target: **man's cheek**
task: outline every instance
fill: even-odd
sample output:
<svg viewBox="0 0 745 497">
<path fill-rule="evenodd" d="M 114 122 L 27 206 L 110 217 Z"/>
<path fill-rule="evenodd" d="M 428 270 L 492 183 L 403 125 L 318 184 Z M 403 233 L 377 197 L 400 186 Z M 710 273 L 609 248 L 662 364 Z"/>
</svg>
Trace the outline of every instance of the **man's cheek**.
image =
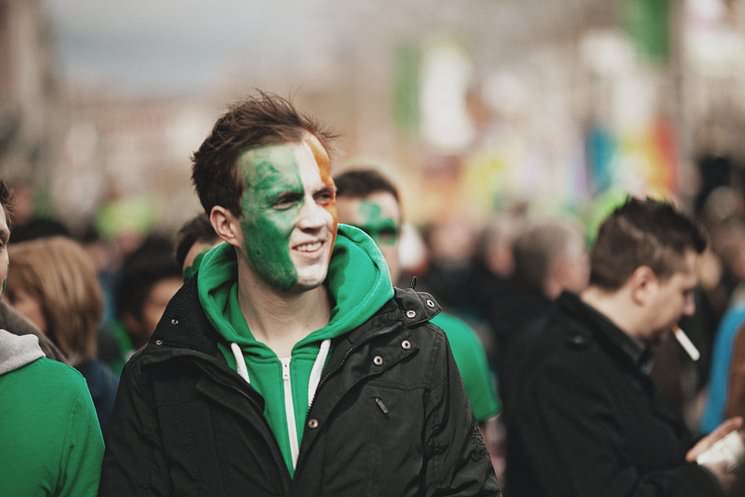
<svg viewBox="0 0 745 497">
<path fill-rule="evenodd" d="M 338 214 L 336 205 L 335 201 L 324 208 L 329 212 L 330 216 L 331 214 L 333 230 L 335 233 L 337 228 L 338 222 Z"/>
</svg>

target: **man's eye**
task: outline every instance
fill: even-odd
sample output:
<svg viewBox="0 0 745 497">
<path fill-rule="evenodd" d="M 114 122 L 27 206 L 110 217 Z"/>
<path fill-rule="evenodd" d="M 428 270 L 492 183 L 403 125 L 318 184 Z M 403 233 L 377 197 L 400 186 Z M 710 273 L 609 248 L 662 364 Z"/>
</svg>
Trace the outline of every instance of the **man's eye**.
<svg viewBox="0 0 745 497">
<path fill-rule="evenodd" d="M 400 230 L 393 228 L 386 228 L 378 231 L 378 237 L 381 242 L 387 244 L 394 244 L 398 241 L 400 234 Z"/>
<path fill-rule="evenodd" d="M 327 205 L 334 201 L 335 196 L 333 191 L 329 190 L 322 190 L 315 195 L 316 202 L 321 205 Z"/>
<path fill-rule="evenodd" d="M 298 196 L 293 194 L 285 194 L 287 195 L 282 195 L 275 200 L 272 205 L 273 208 L 281 210 L 287 209 L 293 206 L 298 200 Z"/>
</svg>

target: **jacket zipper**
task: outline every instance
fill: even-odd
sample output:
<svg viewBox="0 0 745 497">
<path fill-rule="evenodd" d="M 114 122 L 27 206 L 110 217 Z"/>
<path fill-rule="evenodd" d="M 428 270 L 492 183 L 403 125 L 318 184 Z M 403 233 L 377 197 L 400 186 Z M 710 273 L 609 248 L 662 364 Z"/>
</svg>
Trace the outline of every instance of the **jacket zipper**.
<svg viewBox="0 0 745 497">
<path fill-rule="evenodd" d="M 284 395 L 284 401 L 288 433 L 293 471 L 295 468 L 299 452 L 299 447 L 294 405 L 292 386 L 290 371 L 291 357 L 280 358 L 282 370 L 282 374 Z"/>
</svg>

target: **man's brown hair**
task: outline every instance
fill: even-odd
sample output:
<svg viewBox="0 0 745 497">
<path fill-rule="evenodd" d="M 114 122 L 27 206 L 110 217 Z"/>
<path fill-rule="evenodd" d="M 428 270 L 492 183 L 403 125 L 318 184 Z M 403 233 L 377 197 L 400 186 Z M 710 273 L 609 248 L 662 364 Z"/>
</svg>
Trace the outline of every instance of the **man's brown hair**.
<svg viewBox="0 0 745 497">
<path fill-rule="evenodd" d="M 15 301 L 19 292 L 23 292 L 38 302 L 47 325 L 44 332 L 62 351 L 68 358 L 71 364 L 76 365 L 87 359 L 95 358 L 97 330 L 103 311 L 103 300 L 94 265 L 82 247 L 75 241 L 62 237 L 52 237 L 18 243 L 9 247 L 9 254 L 13 262 L 9 269 L 8 276 L 7 296 L 11 304 Z"/>
<path fill-rule="evenodd" d="M 646 266 L 652 269 L 657 277 L 664 280 L 673 275 L 681 266 L 683 257 L 689 249 L 699 253 L 704 251 L 707 242 L 704 234 L 698 225 L 675 208 L 671 203 L 650 198 L 642 199 L 628 197 L 624 204 L 614 210 L 600 226 L 596 241 L 591 252 L 591 267 L 590 284 L 606 290 L 616 290 L 623 286 L 637 267 Z"/>
<path fill-rule="evenodd" d="M 237 161 L 241 154 L 255 147 L 300 142 L 306 133 L 316 136 L 329 154 L 329 145 L 334 135 L 322 128 L 315 119 L 298 111 L 289 100 L 276 95 L 260 91 L 258 94 L 229 107 L 228 111 L 217 120 L 210 134 L 193 155 L 193 166 L 192 179 L 201 203 L 208 216 L 215 205 L 223 206 L 236 216 L 241 216 L 240 201 L 243 190 L 243 182 L 238 173 Z"/>
</svg>

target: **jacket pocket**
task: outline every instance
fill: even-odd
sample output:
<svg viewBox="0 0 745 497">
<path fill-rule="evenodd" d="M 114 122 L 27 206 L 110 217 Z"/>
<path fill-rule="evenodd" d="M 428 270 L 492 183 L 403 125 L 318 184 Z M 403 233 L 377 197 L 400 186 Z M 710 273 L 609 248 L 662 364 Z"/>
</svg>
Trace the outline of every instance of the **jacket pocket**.
<svg viewBox="0 0 745 497">
<path fill-rule="evenodd" d="M 366 411 L 364 415 L 370 420 L 369 431 L 371 454 L 370 478 L 371 476 L 370 495 L 376 497 L 395 495 L 417 495 L 422 482 L 420 477 L 424 464 L 424 401 L 422 389 L 404 389 L 373 383 L 364 387 L 361 406 Z"/>
</svg>

